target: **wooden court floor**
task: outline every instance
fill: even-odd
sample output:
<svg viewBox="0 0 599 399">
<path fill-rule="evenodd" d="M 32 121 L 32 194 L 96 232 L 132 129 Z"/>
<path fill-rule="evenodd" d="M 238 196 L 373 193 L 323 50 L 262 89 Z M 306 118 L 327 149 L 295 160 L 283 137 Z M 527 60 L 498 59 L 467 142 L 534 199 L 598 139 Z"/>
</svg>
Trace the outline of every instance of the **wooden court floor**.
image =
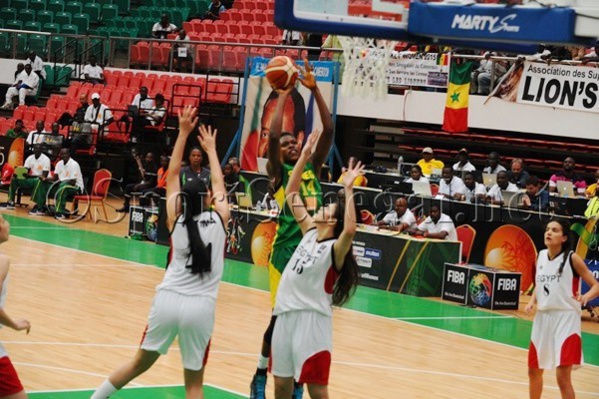
<svg viewBox="0 0 599 399">
<path fill-rule="evenodd" d="M 89 237 L 85 230 L 95 230 L 91 221 L 79 232 L 80 225 L 63 225 L 9 216 L 13 237 L 1 248 L 13 259 L 7 309 L 15 317 L 26 317 L 33 323 L 30 336 L 3 328 L 0 337 L 32 398 L 63 398 L 90 397 L 86 390 L 97 387 L 111 371 L 132 356 L 140 340 L 154 291 L 163 274 L 162 268 L 136 262 L 145 258 L 137 252 L 159 251 L 151 244 L 138 243 L 144 250 L 122 254 L 118 248 L 129 248 L 131 241 L 122 239 L 122 246 L 112 247 L 115 238 L 98 234 Z M 465 308 L 437 301 L 360 288 L 349 308 L 334 311 L 334 349 L 330 385 L 331 398 L 527 398 L 526 349 L 530 324 L 520 313 L 502 314 Z M 265 290 L 266 274 L 263 269 L 238 262 L 227 262 L 227 270 L 219 294 L 216 323 L 205 381 L 212 386 L 206 398 L 247 397 L 249 383 L 254 370 L 261 337 L 269 318 L 269 296 Z M 131 384 L 136 390 L 114 397 L 181 397 L 181 390 L 160 391 L 155 387 L 181 385 L 182 375 L 177 345 L 150 370 Z M 599 339 L 594 322 L 585 322 L 585 349 L 591 364 L 573 373 L 578 398 L 599 398 Z M 548 372 L 544 398 L 559 398 L 555 376 Z M 269 398 L 273 397 L 272 384 L 269 380 Z M 70 242 L 77 242 L 76 249 L 71 248 Z M 162 259 L 162 251 L 154 259 Z"/>
</svg>

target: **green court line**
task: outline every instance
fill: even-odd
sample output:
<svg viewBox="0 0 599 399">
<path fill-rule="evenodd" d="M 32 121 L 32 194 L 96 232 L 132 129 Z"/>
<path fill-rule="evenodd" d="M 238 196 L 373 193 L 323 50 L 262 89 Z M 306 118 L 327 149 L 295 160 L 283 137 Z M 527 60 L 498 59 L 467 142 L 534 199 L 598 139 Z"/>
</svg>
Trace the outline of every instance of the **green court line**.
<svg viewBox="0 0 599 399">
<path fill-rule="evenodd" d="M 185 398 L 185 391 L 183 386 L 160 386 L 158 387 L 144 387 L 126 388 L 111 396 L 111 399 L 178 399 Z M 53 391 L 32 393 L 28 393 L 29 399 L 89 399 L 93 391 L 89 390 L 73 390 L 69 391 Z M 222 390 L 212 386 L 204 385 L 204 393 L 206 398 L 215 399 L 233 399 L 246 398 L 248 397 Z"/>
<path fill-rule="evenodd" d="M 389 318 L 428 317 L 430 318 L 404 321 L 420 325 L 439 329 L 526 349 L 528 346 L 532 323 L 527 320 L 501 317 L 499 314 L 418 297 L 409 296 L 366 287 L 359 287 L 355 295 L 346 306 L 346 308 L 369 314 Z M 6 215 L 5 217 L 14 227 L 11 232 L 16 236 L 130 261 L 164 267 L 168 248 L 151 243 L 131 240 L 77 229 L 75 224 L 63 226 L 32 219 Z M 268 272 L 265 267 L 251 266 L 246 263 L 227 259 L 223 281 L 255 289 L 268 290 Z M 583 345 L 586 363 L 599 366 L 599 335 L 595 334 L 583 333 Z M 489 317 L 483 319 L 473 317 Z M 53 225 L 57 230 L 50 229 Z"/>
</svg>

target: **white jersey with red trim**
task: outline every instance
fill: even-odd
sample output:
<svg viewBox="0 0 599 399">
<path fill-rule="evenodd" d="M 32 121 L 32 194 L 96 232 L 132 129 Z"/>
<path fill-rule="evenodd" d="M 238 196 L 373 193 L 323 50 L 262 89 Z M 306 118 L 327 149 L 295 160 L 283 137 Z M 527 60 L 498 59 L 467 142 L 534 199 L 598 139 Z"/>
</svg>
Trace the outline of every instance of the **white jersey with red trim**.
<svg viewBox="0 0 599 399">
<path fill-rule="evenodd" d="M 570 310 L 581 311 L 581 304 L 575 299 L 578 294 L 580 285 L 580 279 L 573 269 L 570 260 L 570 253 L 564 252 L 550 260 L 548 256 L 548 250 L 540 250 L 537 261 L 536 280 L 536 287 L 537 306 L 539 311 L 552 310 Z M 564 261 L 564 257 L 568 257 L 567 258 L 560 276 L 559 272 L 559 268 Z"/>
<path fill-rule="evenodd" d="M 197 274 L 192 274 L 188 265 L 191 265 L 191 256 L 189 256 L 189 242 L 187 230 L 180 216 L 176 222 L 171 237 L 171 244 L 172 248 L 171 259 L 162 282 L 157 286 L 157 290 L 169 290 L 184 295 L 193 295 L 206 296 L 216 299 L 218 291 L 218 285 L 222 276 L 224 264 L 224 255 L 226 236 L 226 230 L 220 215 L 213 211 L 206 211 L 194 217 L 199 229 L 200 236 L 206 246 L 211 245 L 211 271 L 201 277 Z"/>
<path fill-rule="evenodd" d="M 286 312 L 301 310 L 312 310 L 327 316 L 332 316 L 332 293 L 338 274 L 333 264 L 333 245 L 337 239 L 329 239 L 318 242 L 317 238 L 318 234 L 316 227 L 306 232 L 286 267 L 281 280 L 277 294 L 274 315 L 279 315 Z"/>
</svg>

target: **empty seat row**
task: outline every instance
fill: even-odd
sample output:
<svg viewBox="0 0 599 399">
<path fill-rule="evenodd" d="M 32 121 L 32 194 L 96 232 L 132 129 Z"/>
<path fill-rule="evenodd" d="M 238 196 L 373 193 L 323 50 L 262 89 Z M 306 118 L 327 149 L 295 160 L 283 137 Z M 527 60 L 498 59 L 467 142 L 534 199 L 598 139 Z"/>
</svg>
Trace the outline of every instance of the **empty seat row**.
<svg viewBox="0 0 599 399">
<path fill-rule="evenodd" d="M 256 22 L 246 23 L 248 22 L 222 21 L 215 21 L 215 23 L 208 23 L 195 19 L 191 21 L 183 23 L 183 28 L 189 33 L 206 33 L 214 35 L 233 34 L 242 34 L 251 35 L 253 34 L 261 36 L 269 35 L 280 39 L 282 36 L 282 30 L 272 23 Z"/>
<path fill-rule="evenodd" d="M 274 9 L 264 10 L 238 10 L 232 9 L 224 12 L 219 13 L 219 19 L 223 21 L 231 21 L 240 22 L 244 21 L 249 23 L 250 22 L 258 21 L 261 22 L 274 22 Z"/>
</svg>

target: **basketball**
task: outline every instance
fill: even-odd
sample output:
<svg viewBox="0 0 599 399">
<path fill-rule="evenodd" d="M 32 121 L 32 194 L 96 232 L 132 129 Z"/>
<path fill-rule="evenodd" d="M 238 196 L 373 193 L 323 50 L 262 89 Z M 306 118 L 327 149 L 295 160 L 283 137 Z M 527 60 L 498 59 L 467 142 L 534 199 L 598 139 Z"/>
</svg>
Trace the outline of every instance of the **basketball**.
<svg viewBox="0 0 599 399">
<path fill-rule="evenodd" d="M 265 71 L 265 75 L 270 84 L 273 89 L 284 89 L 291 85 L 294 85 L 298 77 L 298 69 L 294 61 L 286 56 L 277 56 L 268 63 Z"/>
</svg>

